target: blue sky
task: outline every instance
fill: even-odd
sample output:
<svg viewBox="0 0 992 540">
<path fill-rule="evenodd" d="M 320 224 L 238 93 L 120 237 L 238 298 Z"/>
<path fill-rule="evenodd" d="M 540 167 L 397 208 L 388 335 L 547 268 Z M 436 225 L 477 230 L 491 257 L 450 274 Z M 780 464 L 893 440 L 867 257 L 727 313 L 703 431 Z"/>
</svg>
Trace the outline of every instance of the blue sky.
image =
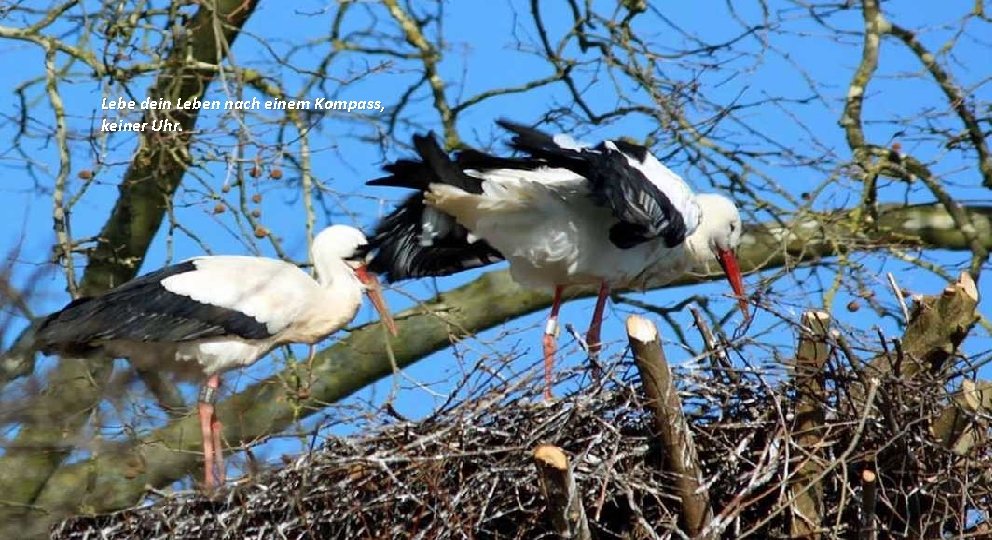
<svg viewBox="0 0 992 540">
<path fill-rule="evenodd" d="M 781 154 L 748 161 L 793 198 L 822 182 L 850 154 L 838 124 L 847 87 L 860 56 L 862 22 L 856 10 L 824 18 L 835 30 L 813 23 L 796 4 L 776 2 L 770 4 L 772 31 L 760 30 L 738 41 L 739 55 L 715 54 L 709 67 L 704 54 L 664 60 L 664 75 L 675 83 L 695 78 L 703 88 L 698 101 L 685 104 L 693 121 L 704 121 L 717 106 L 744 105 L 734 119 L 715 123 L 713 137 L 721 143 L 752 151 L 787 150 L 821 159 L 803 167 Z M 14 147 L 18 101 L 12 90 L 25 81 L 43 74 L 42 55 L 37 45 L 0 40 L 3 58 L 22 69 L 0 71 L 0 168 L 4 178 L 0 191 L 7 213 L 0 236 L 0 254 L 20 247 L 13 274 L 16 285 L 47 265 L 52 246 L 51 187 L 59 165 L 54 141 L 36 136 Z M 447 42 L 439 73 L 447 82 L 446 95 L 453 104 L 485 90 L 516 85 L 550 74 L 549 66 L 535 55 L 536 34 L 528 19 L 529 3 L 512 1 L 446 3 L 443 30 Z M 238 191 L 219 192 L 228 174 L 223 158 L 235 149 L 234 122 L 205 114 L 198 126 L 209 131 L 194 150 L 198 162 L 176 199 L 175 216 L 203 242 L 163 227 L 144 262 L 143 271 L 204 252 L 274 254 L 270 245 L 238 232 L 230 212 L 214 215 L 218 193 L 234 205 Z M 887 120 L 947 109 L 937 85 L 920 74 L 920 63 L 899 44 L 885 40 L 879 72 L 867 91 L 865 132 L 871 142 L 886 145 L 896 141 L 931 167 L 959 200 L 988 200 L 969 157 L 947 150 L 912 132 L 902 133 Z M 329 115 L 310 132 L 314 178 L 328 189 L 315 193 L 317 228 L 335 222 L 367 227 L 406 193 L 363 187 L 363 182 L 378 175 L 384 152 L 368 140 L 374 128 L 357 116 Z M 114 112 L 99 110 L 101 98 L 121 95 L 120 87 L 100 87 L 77 65 L 59 89 L 67 106 L 72 142 L 70 194 L 80 192 L 79 169 L 93 168 L 96 151 L 106 163 L 71 214 L 72 234 L 78 238 L 94 235 L 103 224 L 136 139 L 125 133 L 87 143 L 92 127 Z M 348 400 L 367 412 L 396 385 L 428 387 L 401 390 L 396 404 L 401 413 L 419 417 L 431 409 L 481 354 L 521 354 L 512 370 L 539 366 L 540 332 L 545 314 L 541 311 L 460 343 L 457 354 L 445 350 Z M 334 5 L 310 1 L 293 5 L 262 2 L 233 50 L 238 64 L 261 70 L 296 96 L 306 76 L 276 65 L 271 58 L 289 53 L 292 64 L 313 69 L 328 47 L 322 41 L 330 24 Z M 717 44 L 742 34 L 741 20 L 756 26 L 764 20 L 756 5 L 737 6 L 733 17 L 723 3 L 665 2 L 654 4 L 662 15 L 644 14 L 634 26 L 666 56 L 704 41 Z M 505 149 L 493 120 L 502 116 L 530 123 L 552 107 L 569 103 L 565 86 L 556 83 L 533 91 L 489 100 L 464 112 L 457 126 L 466 143 Z M 299 176 L 284 162 L 285 178 L 250 180 L 247 195 L 261 194 L 261 222 L 278 236 L 286 253 L 296 261 L 306 260 L 305 218 Z M 920 39 L 935 52 L 957 32 L 968 6 L 903 0 L 884 3 L 891 20 L 910 28 L 927 27 Z M 300 97 L 380 100 L 390 105 L 417 74 L 417 64 L 397 62 L 346 86 L 331 82 Z M 967 36 L 958 40 L 948 60 L 957 82 L 970 90 L 976 102 L 989 102 L 987 44 Z M 860 254 L 854 258 L 869 268 L 880 301 L 893 303 L 883 273 L 892 271 L 904 288 L 930 294 L 944 286 L 934 275 L 889 258 Z M 776 307 L 795 321 L 802 310 L 821 306 L 820 296 L 810 292 L 819 279 L 828 283 L 833 276 L 829 269 L 810 279 L 802 268 L 774 285 Z M 627 82 L 592 74 L 591 68 L 579 70 L 584 99 L 599 113 L 616 108 L 621 93 L 641 102 L 644 96 Z M 701 190 L 726 187 L 725 177 L 694 161 L 662 132 L 656 148 L 673 169 Z M 394 311 L 473 279 L 478 271 L 454 277 L 402 284 L 387 297 Z M 421 88 L 401 117 L 397 134 L 403 144 L 414 132 L 441 128 L 425 88 Z M 733 312 L 724 282 L 631 296 L 664 307 L 692 293 L 712 298 L 718 313 Z M 788 351 L 795 338 L 770 314 L 760 313 L 751 331 L 756 355 L 769 345 Z M 622 135 L 642 138 L 658 127 L 640 115 L 602 126 L 585 126 L 578 134 L 591 140 Z M 36 315 L 55 310 L 68 300 L 63 274 L 49 270 L 30 304 Z M 859 184 L 839 173 L 812 204 L 822 211 L 855 203 Z M 31 113 L 27 126 L 36 135 L 54 123 L 43 87 L 34 84 L 27 90 Z M 633 308 L 612 304 L 603 331 L 609 357 L 623 352 L 623 319 Z M 389 58 L 344 55 L 329 66 L 328 80 L 348 79 Z M 277 135 L 265 115 L 249 115 L 245 120 L 264 147 L 261 153 L 266 166 L 278 159 L 270 146 Z M 882 188 L 882 201 L 928 202 L 934 199 L 923 187 L 892 183 Z M 851 298 L 841 291 L 832 312 L 843 323 L 869 334 L 875 318 L 843 309 Z M 344 25 L 350 32 L 389 26 L 382 9 L 368 5 L 379 20 L 360 14 L 367 6 L 356 6 Z M 572 24 L 565 9 L 549 1 L 541 12 L 554 41 Z M 225 383 L 230 390 L 268 375 L 281 361 L 268 359 L 242 374 L 228 374 Z M 561 319 L 584 332 L 592 306 L 591 299 L 565 305 Z M 582 366 L 583 358 L 568 334 L 561 335 L 562 366 Z M 991 337 L 979 327 L 967 343 L 971 353 L 992 349 Z M 964 259 L 960 254 L 930 253 L 931 260 L 953 273 Z M 698 347 L 687 310 L 674 316 Z M 385 147 L 387 160 L 410 155 L 403 145 Z M 688 356 L 673 342 L 668 355 L 676 363 Z M 760 178 L 749 178 L 774 203 L 786 200 L 765 190 Z M 891 336 L 900 333 L 894 320 L 879 324 Z M 289 134 L 285 153 L 296 156 L 300 149 Z M 581 60 L 593 59 L 570 44 L 565 50 Z M 273 453 L 293 451 L 293 444 L 269 446 Z M 780 105 L 760 103 L 772 96 L 790 99 Z M 140 100 L 147 80 L 129 89 Z M 358 321 L 368 320 L 373 310 L 364 308 Z M 727 329 L 731 332 L 740 316 L 732 314 Z M 210 95 L 226 98 L 218 84 Z M 760 278 L 750 276 L 745 282 L 752 288 Z M 743 201 L 754 219 L 753 201 Z M 0 22 L 15 27 L 16 18 Z"/>
</svg>

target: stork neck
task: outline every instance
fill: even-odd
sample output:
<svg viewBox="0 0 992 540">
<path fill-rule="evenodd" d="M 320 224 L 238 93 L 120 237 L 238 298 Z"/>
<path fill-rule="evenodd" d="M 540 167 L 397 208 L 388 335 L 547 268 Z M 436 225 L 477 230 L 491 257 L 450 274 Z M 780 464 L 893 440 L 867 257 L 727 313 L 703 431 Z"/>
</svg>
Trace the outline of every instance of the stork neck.
<svg viewBox="0 0 992 540">
<path fill-rule="evenodd" d="M 352 268 L 341 259 L 334 257 L 326 257 L 314 256 L 313 261 L 317 275 L 317 281 L 322 287 L 327 288 L 353 282 L 357 285 L 359 282 Z"/>
<path fill-rule="evenodd" d="M 712 219 L 707 219 L 707 215 L 705 206 L 699 203 L 699 195 L 694 202 L 697 207 L 697 225 L 693 233 L 688 236 L 685 241 L 685 247 L 694 268 L 705 267 L 715 260 L 712 247 L 712 237 L 714 233 L 712 223 Z"/>
<path fill-rule="evenodd" d="M 686 250 L 694 267 L 702 266 L 714 259 L 710 245 L 709 232 L 701 227 L 686 239 L 685 244 Z"/>
</svg>

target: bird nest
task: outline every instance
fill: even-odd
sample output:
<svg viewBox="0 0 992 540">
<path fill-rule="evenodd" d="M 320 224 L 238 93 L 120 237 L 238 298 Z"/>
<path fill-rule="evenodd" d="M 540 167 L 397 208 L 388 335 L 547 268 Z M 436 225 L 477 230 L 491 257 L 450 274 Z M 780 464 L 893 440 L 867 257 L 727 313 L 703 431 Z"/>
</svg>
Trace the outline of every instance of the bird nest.
<svg viewBox="0 0 992 540">
<path fill-rule="evenodd" d="M 558 529 L 548 510 L 550 502 L 532 455 L 539 445 L 555 445 L 567 454 L 591 538 L 648 538 L 678 536 L 684 508 L 677 478 L 665 470 L 665 450 L 655 435 L 651 412 L 636 384 L 609 384 L 597 392 L 572 395 L 548 405 L 524 403 L 497 393 L 456 407 L 423 423 L 397 423 L 363 436 L 331 439 L 324 447 L 251 484 L 238 486 L 212 497 L 193 494 L 170 496 L 150 505 L 106 515 L 70 518 L 52 531 L 55 539 L 105 538 L 553 538 Z M 824 421 L 813 451 L 800 440 L 792 398 L 797 390 L 787 384 L 771 385 L 762 376 L 742 374 L 737 380 L 699 377 L 684 402 L 713 517 L 711 532 L 720 537 L 786 537 L 794 525 L 796 497 L 805 489 L 818 495 L 820 516 L 814 518 L 832 538 L 854 536 L 865 522 L 865 471 L 874 473 L 877 503 L 870 524 L 892 536 L 961 532 L 970 525 L 962 508 L 989 508 L 992 471 L 988 441 L 971 445 L 965 456 L 935 439 L 925 419 L 938 418 L 947 405 L 929 383 L 911 388 L 894 376 L 883 382 L 877 393 L 887 395 L 884 413 L 839 409 Z"/>
<path fill-rule="evenodd" d="M 425 421 L 389 424 L 356 436 L 336 438 L 278 471 L 213 495 L 181 494 L 113 514 L 71 518 L 54 527 L 54 539 L 193 538 L 584 538 L 751 537 L 758 538 L 811 537 L 830 538 L 986 536 L 992 499 L 992 445 L 989 438 L 992 383 L 961 378 L 985 360 L 962 358 L 956 350 L 976 321 L 977 290 L 966 275 L 939 295 L 921 298 L 912 309 L 904 336 L 869 343 L 864 335 L 830 329 L 828 314 L 808 311 L 796 326 L 798 346 L 791 360 L 740 358 L 731 363 L 724 349 L 711 346 L 707 360 L 673 370 L 667 364 L 652 325 L 633 315 L 627 325 L 632 353 L 617 361 L 602 380 L 548 404 L 524 398 L 518 390 L 497 387 L 437 413 Z"/>
</svg>

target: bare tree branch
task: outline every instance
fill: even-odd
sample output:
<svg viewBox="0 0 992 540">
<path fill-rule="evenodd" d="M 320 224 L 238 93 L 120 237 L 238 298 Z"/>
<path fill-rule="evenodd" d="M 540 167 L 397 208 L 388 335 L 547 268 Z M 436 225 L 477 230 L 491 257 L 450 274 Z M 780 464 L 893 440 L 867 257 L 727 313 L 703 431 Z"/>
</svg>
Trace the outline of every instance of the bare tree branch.
<svg viewBox="0 0 992 540">
<path fill-rule="evenodd" d="M 100 234 L 79 288 L 82 295 L 95 294 L 133 278 L 149 246 L 160 226 L 167 207 L 186 170 L 185 156 L 199 111 L 176 110 L 167 112 L 147 111 L 146 120 L 150 121 L 162 114 L 183 126 L 183 131 L 165 140 L 155 132 L 143 132 L 139 149 L 120 185 L 120 196 Z M 23 516 L 24 508 L 33 505 L 53 472 L 72 449 L 65 442 L 87 422 L 91 410 L 101 399 L 103 386 L 111 371 L 111 364 L 101 360 L 64 359 L 47 379 L 57 393 L 32 408 L 30 421 L 23 426 L 14 442 L 0 459 L 0 490 L 7 504 L 0 507 L 0 522 L 12 523 Z M 202 6 L 186 25 L 193 39 L 185 46 L 173 51 L 166 64 L 177 67 L 162 72 L 150 93 L 154 97 L 189 99 L 202 96 L 216 73 L 184 68 L 187 62 L 219 63 L 228 53 L 227 45 L 233 41 L 255 7 L 255 1 L 225 0 Z"/>
</svg>

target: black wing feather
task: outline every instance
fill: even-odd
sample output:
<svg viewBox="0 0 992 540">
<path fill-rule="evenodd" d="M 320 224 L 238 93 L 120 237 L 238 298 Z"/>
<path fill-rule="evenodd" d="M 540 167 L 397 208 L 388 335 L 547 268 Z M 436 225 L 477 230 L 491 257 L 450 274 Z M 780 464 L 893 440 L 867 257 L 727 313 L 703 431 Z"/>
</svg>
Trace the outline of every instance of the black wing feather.
<svg viewBox="0 0 992 540">
<path fill-rule="evenodd" d="M 611 243 L 625 250 L 655 238 L 663 238 L 667 247 L 673 247 L 684 241 L 686 234 L 685 220 L 666 195 L 639 170 L 631 166 L 623 153 L 603 146 L 590 162 L 590 179 L 593 185 L 592 196 L 602 204 L 609 207 L 619 222 L 612 227 L 609 232 Z"/>
<path fill-rule="evenodd" d="M 40 326 L 36 336 L 37 348 L 47 353 L 66 351 L 83 351 L 94 346 L 95 342 L 114 339 L 148 342 L 177 342 L 223 336 L 235 336 L 247 339 L 262 339 L 272 336 L 266 326 L 256 319 L 235 310 L 194 301 L 188 297 L 172 293 L 162 286 L 162 280 L 171 276 L 197 270 L 194 261 L 187 261 L 166 267 L 128 282 L 103 294 L 74 300 L 61 310 L 47 317 Z"/>
<path fill-rule="evenodd" d="M 495 263 L 503 260 L 502 255 L 481 238 L 471 242 L 468 238 L 468 230 L 456 223 L 443 235 L 435 237 L 428 246 L 421 243 L 423 214 L 434 209 L 426 208 L 421 193 L 416 193 L 408 198 L 392 212 L 378 223 L 368 246 L 373 253 L 368 263 L 369 270 L 383 276 L 389 282 L 412 278 L 449 275 L 465 270 Z"/>
<path fill-rule="evenodd" d="M 582 149 L 565 148 L 556 143 L 551 135 L 525 125 L 504 119 L 498 119 L 497 124 L 514 134 L 510 142 L 510 146 L 515 149 L 526 153 L 533 157 L 544 161 L 547 166 L 568 169 L 588 178 L 588 152 Z"/>
<path fill-rule="evenodd" d="M 479 194 L 483 193 L 482 180 L 468 175 L 464 171 L 462 167 L 451 159 L 438 143 L 435 134 L 432 130 L 428 135 L 414 135 L 413 140 L 414 146 L 430 175 L 430 182 L 436 182 L 456 187 L 468 193 Z"/>
<path fill-rule="evenodd" d="M 424 204 L 423 193 L 432 182 L 451 185 L 470 193 L 483 193 L 482 180 L 465 174 L 464 169 L 475 168 L 483 161 L 482 153 L 462 153 L 459 161 L 453 161 L 438 144 L 433 132 L 426 136 L 414 135 L 414 146 L 422 160 L 400 160 L 384 167 L 390 175 L 367 182 L 368 185 L 403 187 L 418 190 L 378 223 L 368 245 L 372 256 L 368 263 L 369 270 L 383 276 L 390 282 L 416 277 L 443 276 L 501 261 L 503 256 L 482 239 L 469 240 L 469 231 L 452 217 Z"/>
<path fill-rule="evenodd" d="M 455 161 L 462 170 L 474 170 L 483 171 L 501 169 L 532 170 L 548 166 L 548 163 L 544 160 L 528 157 L 510 157 L 496 156 L 474 149 L 469 148 L 459 151 L 456 155 Z"/>
<path fill-rule="evenodd" d="M 627 155 L 642 163 L 649 153 L 646 147 L 625 141 L 611 141 L 615 148 L 608 148 L 604 142 L 592 148 L 571 149 L 560 146 L 553 137 L 536 129 L 506 120 L 497 120 L 498 124 L 512 132 L 511 147 L 547 162 L 548 166 L 565 168 L 589 180 L 591 197 L 601 206 L 608 207 L 619 222 L 611 227 L 609 234 L 611 242 L 624 250 L 656 238 L 663 238 L 669 248 L 684 241 L 687 230 L 684 218 L 665 193 L 639 170 L 628 162 Z"/>
<path fill-rule="evenodd" d="M 423 161 L 408 159 L 401 159 L 382 167 L 389 175 L 367 181 L 365 185 L 374 186 L 380 186 L 397 187 L 421 190 L 426 190 L 431 180 L 432 175 L 428 166 Z"/>
<path fill-rule="evenodd" d="M 511 169 L 532 170 L 547 165 L 546 161 L 532 158 L 504 157 L 491 155 L 475 149 L 465 149 L 456 153 L 454 161 L 457 167 L 453 174 L 458 179 L 452 184 L 470 193 L 482 193 L 481 181 L 472 177 L 460 178 L 464 170 L 476 170 L 483 171 L 497 169 Z M 430 183 L 439 181 L 440 175 L 423 160 L 401 159 L 383 166 L 383 170 L 390 174 L 365 182 L 370 186 L 382 186 L 406 188 L 424 191 L 428 189 Z"/>
</svg>

